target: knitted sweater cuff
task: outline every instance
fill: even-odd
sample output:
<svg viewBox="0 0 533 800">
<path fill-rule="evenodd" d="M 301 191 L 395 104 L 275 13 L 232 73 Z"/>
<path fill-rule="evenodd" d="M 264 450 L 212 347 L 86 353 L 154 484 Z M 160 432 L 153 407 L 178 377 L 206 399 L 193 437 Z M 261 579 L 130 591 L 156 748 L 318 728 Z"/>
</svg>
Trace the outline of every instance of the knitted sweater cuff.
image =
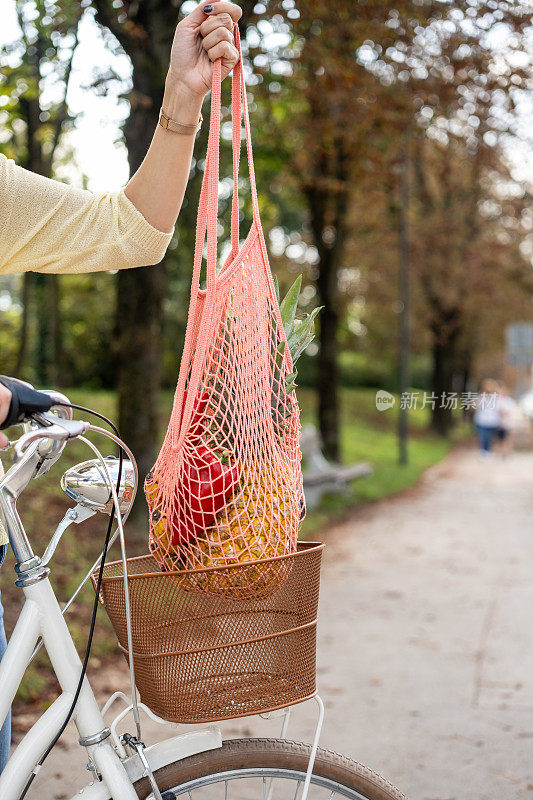
<svg viewBox="0 0 533 800">
<path fill-rule="evenodd" d="M 128 237 L 144 250 L 154 255 L 154 263 L 159 262 L 163 257 L 167 249 L 173 235 L 173 231 L 166 233 L 155 228 L 147 221 L 143 215 L 128 198 L 122 189 L 118 194 L 119 213 L 122 222 L 125 226 Z"/>
</svg>

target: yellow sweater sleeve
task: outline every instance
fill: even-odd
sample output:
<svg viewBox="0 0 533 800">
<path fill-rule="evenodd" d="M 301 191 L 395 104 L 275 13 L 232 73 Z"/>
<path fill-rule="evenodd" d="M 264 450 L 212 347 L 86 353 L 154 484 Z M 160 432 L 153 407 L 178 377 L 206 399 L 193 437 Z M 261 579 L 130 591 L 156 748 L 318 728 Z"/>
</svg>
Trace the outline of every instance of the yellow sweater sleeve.
<svg viewBox="0 0 533 800">
<path fill-rule="evenodd" d="M 52 180 L 26 170 L 0 154 L 0 275 L 28 271 L 47 273 L 76 273 L 118 269 L 156 264 L 162 260 L 173 233 L 164 233 L 152 227 L 121 190 L 115 193 L 97 194 Z"/>
</svg>

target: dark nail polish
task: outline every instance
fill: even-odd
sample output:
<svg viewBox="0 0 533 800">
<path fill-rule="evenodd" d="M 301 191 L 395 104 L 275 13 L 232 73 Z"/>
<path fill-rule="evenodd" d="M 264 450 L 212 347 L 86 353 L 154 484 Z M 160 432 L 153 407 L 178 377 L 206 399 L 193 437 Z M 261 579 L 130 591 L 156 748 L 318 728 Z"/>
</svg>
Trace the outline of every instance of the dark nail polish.
<svg viewBox="0 0 533 800">
<path fill-rule="evenodd" d="M 213 10 L 213 6 L 211 5 L 206 5 L 203 9 L 204 13 L 208 14 L 212 12 Z"/>
</svg>

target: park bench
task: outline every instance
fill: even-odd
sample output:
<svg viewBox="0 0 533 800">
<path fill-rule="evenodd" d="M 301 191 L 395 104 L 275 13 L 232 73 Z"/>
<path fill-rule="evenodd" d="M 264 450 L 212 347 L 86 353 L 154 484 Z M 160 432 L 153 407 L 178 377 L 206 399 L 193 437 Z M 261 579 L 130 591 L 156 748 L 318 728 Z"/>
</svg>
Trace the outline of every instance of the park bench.
<svg viewBox="0 0 533 800">
<path fill-rule="evenodd" d="M 303 482 L 307 508 L 313 508 L 318 504 L 324 493 L 331 492 L 348 492 L 350 481 L 371 475 L 373 471 L 372 465 L 367 462 L 360 462 L 349 465 L 343 465 L 329 461 L 323 454 L 321 440 L 318 430 L 312 425 L 305 425 L 302 430 L 300 438 L 300 445 L 304 467 L 303 476 Z"/>
</svg>

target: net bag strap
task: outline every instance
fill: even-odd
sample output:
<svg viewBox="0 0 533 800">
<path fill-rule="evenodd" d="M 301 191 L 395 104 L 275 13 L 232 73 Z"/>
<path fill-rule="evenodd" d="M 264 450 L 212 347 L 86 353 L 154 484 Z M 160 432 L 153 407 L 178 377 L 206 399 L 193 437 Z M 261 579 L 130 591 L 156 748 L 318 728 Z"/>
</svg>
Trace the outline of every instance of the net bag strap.
<svg viewBox="0 0 533 800">
<path fill-rule="evenodd" d="M 205 235 L 207 226 L 207 294 L 213 290 L 216 278 L 219 168 L 220 121 L 221 105 L 221 63 L 220 59 L 214 63 L 212 84 L 210 129 L 206 160 L 198 213 L 193 278 L 193 286 L 198 289 Z M 244 115 L 244 123 L 251 194 L 254 220 L 259 223 L 259 214 L 248 107 L 242 61 L 242 51 L 238 27 L 235 25 L 235 38 L 240 60 L 233 70 L 232 81 L 232 141 L 233 163 L 233 190 L 231 224 L 231 233 L 232 255 L 237 255 L 239 243 L 239 222 L 238 189 L 239 167 L 241 144 L 241 116 Z"/>
<path fill-rule="evenodd" d="M 198 296 L 202 294 L 200 290 L 200 278 L 203 252 L 207 229 L 207 260 L 205 301 L 210 302 L 213 296 L 216 280 L 218 205 L 220 126 L 221 104 L 221 59 L 217 59 L 213 66 L 211 101 L 210 126 L 206 160 L 198 209 L 192 282 L 190 315 L 194 314 Z M 239 61 L 232 72 L 232 142 L 233 164 L 233 190 L 231 224 L 231 251 L 228 263 L 237 255 L 239 247 L 239 219 L 238 186 L 241 143 L 241 119 L 243 115 L 254 223 L 260 224 L 248 106 L 243 68 L 241 43 L 238 25 L 234 29 L 235 41 L 239 55 Z M 174 424 L 173 447 L 178 451 L 192 411 L 194 397 L 188 396 L 182 413 L 183 394 L 187 377 L 186 369 L 181 369 L 176 390 L 172 415 L 175 423 L 181 419 L 181 425 Z M 192 347 L 202 347 L 201 343 L 192 344 L 193 330 L 188 325 L 182 358 L 182 363 L 187 363 Z"/>
</svg>

